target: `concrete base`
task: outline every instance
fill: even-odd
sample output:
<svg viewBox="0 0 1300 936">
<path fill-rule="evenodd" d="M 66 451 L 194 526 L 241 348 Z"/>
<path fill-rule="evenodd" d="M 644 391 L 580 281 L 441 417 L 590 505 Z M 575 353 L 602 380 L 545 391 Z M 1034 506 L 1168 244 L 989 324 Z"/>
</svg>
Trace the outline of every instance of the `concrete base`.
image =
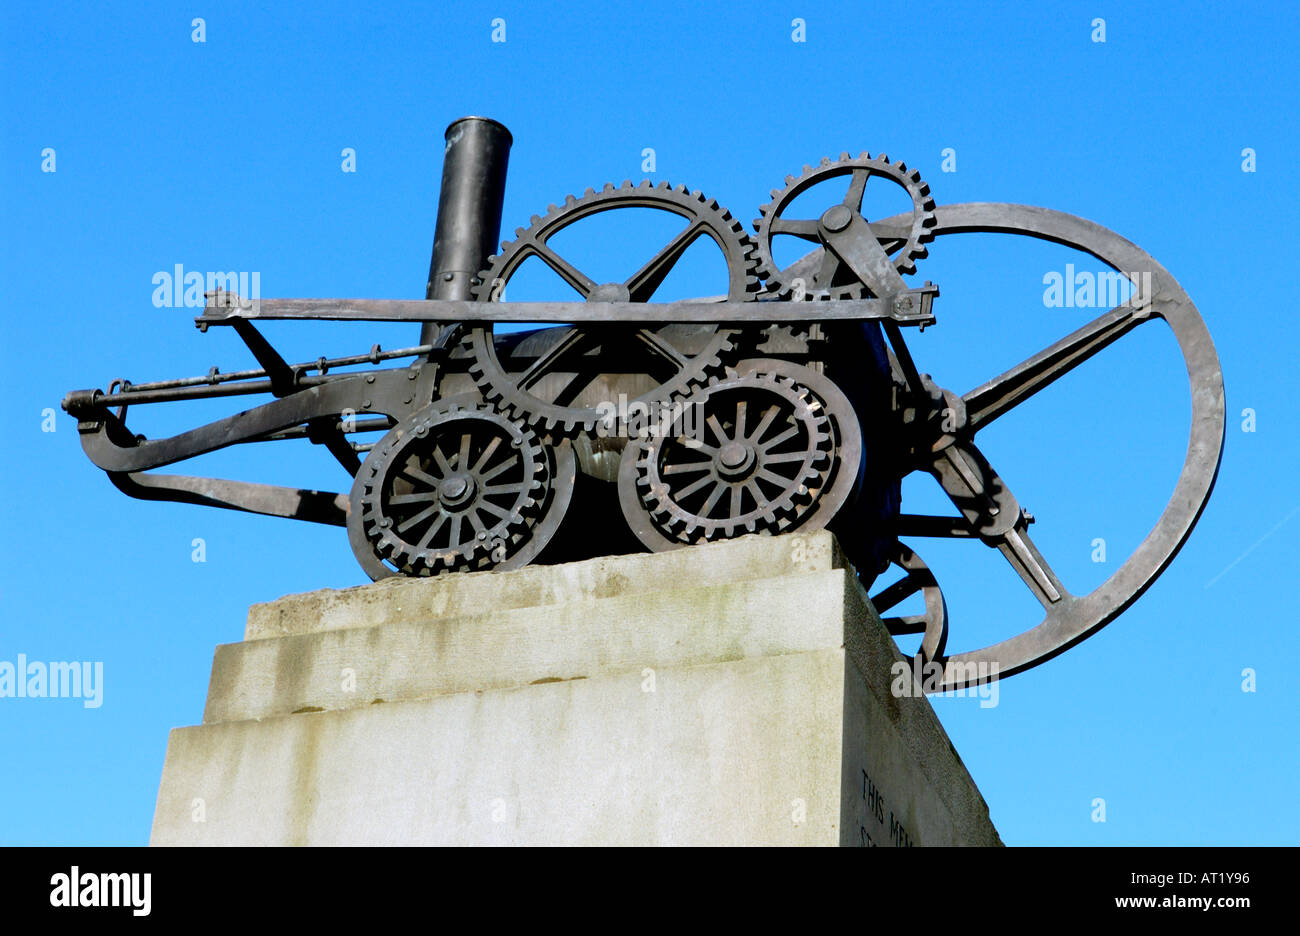
<svg viewBox="0 0 1300 936">
<path fill-rule="evenodd" d="M 984 802 L 924 697 L 892 697 L 890 667 L 900 656 L 829 533 L 802 536 L 756 537 L 662 554 L 612 557 L 564 565 L 425 580 L 396 579 L 357 588 L 292 596 L 250 609 L 245 642 L 217 647 L 203 725 L 171 732 L 152 832 L 152 844 L 533 844 L 1000 845 Z"/>
</svg>

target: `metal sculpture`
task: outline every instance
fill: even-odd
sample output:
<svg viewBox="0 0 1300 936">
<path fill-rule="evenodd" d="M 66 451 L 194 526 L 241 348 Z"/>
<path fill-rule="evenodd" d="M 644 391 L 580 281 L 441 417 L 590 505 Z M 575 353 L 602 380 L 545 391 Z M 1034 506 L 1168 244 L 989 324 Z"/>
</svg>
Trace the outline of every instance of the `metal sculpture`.
<svg viewBox="0 0 1300 936">
<path fill-rule="evenodd" d="M 344 526 L 357 559 L 372 578 L 495 569 L 640 549 L 660 551 L 744 535 L 834 529 L 867 586 L 892 563 L 905 577 L 871 597 L 882 614 L 919 592 L 925 613 L 884 619 L 893 634 L 921 634 L 919 661 L 947 663 L 941 689 L 960 688 L 993 674 L 1010 675 L 1062 652 L 1115 618 L 1152 583 L 1186 540 L 1213 487 L 1224 439 L 1224 396 L 1217 354 L 1195 306 L 1164 267 L 1121 236 L 1073 215 L 1011 203 L 936 206 L 918 173 L 881 155 L 824 159 L 772 193 L 751 236 L 716 202 L 680 186 L 625 183 L 564 200 L 496 251 L 510 136 L 496 121 L 468 117 L 450 126 L 427 300 L 248 300 L 228 293 L 211 294 L 197 325 L 233 327 L 262 366 L 256 370 L 74 392 L 62 404 L 78 419 L 84 450 L 121 490 L 134 497 L 195 503 Z M 1188 365 L 1193 413 L 1187 458 L 1173 495 L 1154 529 L 1112 577 L 1088 595 L 1070 595 L 1029 536 L 1030 517 L 980 451 L 975 438 L 984 427 L 1145 321 L 1168 323 Z M 901 330 L 933 324 L 937 287 L 904 282 L 935 239 L 971 232 L 1012 233 L 1078 248 L 1125 275 L 1142 270 L 1130 299 L 981 387 L 959 396 L 918 371 Z M 905 541 L 917 537 L 965 537 L 1000 551 L 1044 608 L 1041 624 L 982 650 L 949 654 L 947 607 L 931 572 Z M 305 438 L 326 448 L 354 478 L 348 495 L 214 479 L 152 474 L 153 469 L 231 445 Z M 684 228 L 625 282 L 597 284 L 550 244 L 554 235 L 594 214 L 631 208 L 653 208 L 683 218 Z M 258 319 L 420 322 L 418 346 L 289 365 L 256 329 Z M 149 441 L 126 428 L 128 405 L 267 393 L 271 402 L 170 438 Z M 704 237 L 720 247 L 729 291 L 703 301 L 655 302 L 656 292 L 689 247 Z M 582 295 L 580 302 L 501 302 L 501 294 L 525 259 L 538 258 Z M 900 480 L 914 470 L 933 474 L 958 509 L 958 516 L 917 516 L 900 512 Z M 903 189 L 912 210 L 887 219 L 862 215 L 864 188 L 875 177 Z M 849 189 L 812 219 L 789 216 L 793 200 L 830 179 L 846 176 Z M 668 406 L 669 419 L 642 432 L 610 432 L 614 399 L 636 414 Z M 800 237 L 812 251 L 782 269 L 771 250 L 774 236 Z M 494 334 L 496 323 L 562 323 L 524 333 Z M 356 442 L 352 437 L 378 431 L 379 442 Z M 607 520 L 620 510 L 626 526 Z"/>
</svg>

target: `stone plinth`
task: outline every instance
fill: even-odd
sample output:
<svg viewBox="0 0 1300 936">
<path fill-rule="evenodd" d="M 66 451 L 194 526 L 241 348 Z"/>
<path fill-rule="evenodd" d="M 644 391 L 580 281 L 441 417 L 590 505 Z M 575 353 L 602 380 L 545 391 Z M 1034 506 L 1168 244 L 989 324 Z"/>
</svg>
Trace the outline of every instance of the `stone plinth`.
<svg viewBox="0 0 1300 936">
<path fill-rule="evenodd" d="M 924 697 L 892 697 L 890 667 L 900 656 L 829 533 L 753 538 L 662 554 L 613 557 L 558 566 L 378 584 L 288 597 L 251 608 L 244 642 L 217 647 L 203 724 L 171 732 L 153 827 L 154 845 L 193 844 L 1000 844 L 982 798 Z"/>
</svg>

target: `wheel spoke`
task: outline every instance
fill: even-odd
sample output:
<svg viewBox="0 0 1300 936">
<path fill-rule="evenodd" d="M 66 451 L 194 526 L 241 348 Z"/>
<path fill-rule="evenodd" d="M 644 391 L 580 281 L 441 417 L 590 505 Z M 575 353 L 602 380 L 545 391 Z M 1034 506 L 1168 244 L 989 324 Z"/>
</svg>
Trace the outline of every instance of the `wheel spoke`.
<svg viewBox="0 0 1300 936">
<path fill-rule="evenodd" d="M 522 389 L 527 390 L 538 380 L 554 370 L 563 358 L 581 349 L 586 349 L 593 341 L 593 337 L 587 329 L 571 328 L 561 335 L 560 339 L 534 361 L 515 381 L 516 385 Z"/>
<path fill-rule="evenodd" d="M 537 242 L 532 247 L 532 253 L 538 257 L 550 267 L 585 298 L 595 289 L 597 284 L 579 271 L 553 251 L 547 244 Z"/>
<path fill-rule="evenodd" d="M 776 449 L 779 445 L 799 432 L 799 425 L 792 425 L 787 428 L 776 436 L 764 443 L 764 450 Z M 782 456 L 776 455 L 768 455 L 765 460 L 769 463 L 782 458 Z M 800 457 L 803 457 L 803 453 L 799 452 Z"/>
<path fill-rule="evenodd" d="M 871 176 L 870 170 L 863 168 L 853 170 L 851 181 L 844 199 L 843 204 L 856 212 L 860 213 L 866 184 Z"/>
<path fill-rule="evenodd" d="M 418 543 L 416 548 L 420 550 L 426 549 L 432 541 L 434 536 L 448 518 L 447 514 L 444 513 L 439 515 L 438 519 L 432 524 Z"/>
<path fill-rule="evenodd" d="M 765 468 L 761 468 L 755 473 L 754 477 L 768 481 L 783 489 L 790 484 L 793 479 L 784 477 Z"/>
<path fill-rule="evenodd" d="M 643 328 L 636 331 L 636 341 L 648 348 L 652 354 L 666 362 L 671 369 L 671 373 L 676 374 L 685 369 L 690 360 L 650 328 Z"/>
<path fill-rule="evenodd" d="M 764 463 L 769 465 L 801 461 L 808 457 L 808 453 L 803 451 L 794 451 L 764 456 Z"/>
<path fill-rule="evenodd" d="M 871 598 L 872 604 L 878 614 L 888 610 L 912 595 L 920 591 L 924 584 L 910 572 L 901 579 L 887 587 Z"/>
<path fill-rule="evenodd" d="M 733 485 L 730 490 L 729 519 L 736 519 L 742 514 L 742 488 L 738 485 Z"/>
<path fill-rule="evenodd" d="M 717 484 L 706 499 L 699 512 L 698 516 L 708 518 L 724 492 L 725 486 L 721 484 Z"/>
<path fill-rule="evenodd" d="M 686 463 L 679 463 L 671 465 L 666 465 L 661 469 L 660 474 L 664 476 L 696 471 L 707 470 L 712 464 L 711 460 L 707 461 Z"/>
<path fill-rule="evenodd" d="M 777 218 L 772 222 L 770 227 L 773 234 L 780 234 L 791 235 L 817 244 L 821 243 L 819 222 L 815 220 L 789 220 L 782 218 Z"/>
<path fill-rule="evenodd" d="M 768 408 L 764 413 L 759 423 L 753 432 L 746 438 L 750 443 L 762 445 L 761 440 L 762 436 L 767 430 L 775 418 L 779 411 L 779 407 L 774 405 Z"/>
<path fill-rule="evenodd" d="M 647 303 L 684 253 L 698 238 L 704 234 L 705 228 L 702 223 L 694 222 L 677 235 L 648 262 L 624 283 L 630 293 L 630 301 Z"/>
<path fill-rule="evenodd" d="M 706 475 L 677 492 L 674 499 L 680 501 L 681 499 L 689 496 L 714 480 L 711 475 Z"/>
<path fill-rule="evenodd" d="M 435 488 L 440 484 L 440 479 L 436 478 L 413 465 L 408 465 L 398 472 L 398 477 L 403 477 L 414 484 L 421 482 L 431 487 Z"/>
<path fill-rule="evenodd" d="M 1052 383 L 1149 318 L 1149 309 L 1137 310 L 1125 304 L 1111 310 L 1054 344 L 964 396 L 970 429 L 976 430 L 994 420 Z"/>
<path fill-rule="evenodd" d="M 494 436 L 486 446 L 471 470 L 476 473 L 480 472 L 490 460 L 502 440 L 502 436 Z"/>
<path fill-rule="evenodd" d="M 517 453 L 512 455 L 509 459 L 505 460 L 491 470 L 480 475 L 479 480 L 485 484 L 511 467 L 519 460 Z"/>
<path fill-rule="evenodd" d="M 480 534 L 486 534 L 486 529 L 482 522 L 478 516 L 478 507 L 476 504 L 474 508 L 469 510 L 466 515 L 469 519 L 474 537 L 478 538 Z"/>
<path fill-rule="evenodd" d="M 400 523 L 396 525 L 395 529 L 397 533 L 402 533 L 421 522 L 440 509 L 438 504 L 433 504 L 423 510 Z"/>
<path fill-rule="evenodd" d="M 510 511 L 491 502 L 483 499 L 477 506 L 477 508 L 485 511 L 499 519 L 504 519 L 509 516 Z"/>
<path fill-rule="evenodd" d="M 439 444 L 435 441 L 432 447 L 432 456 L 436 465 L 442 473 L 443 477 L 448 477 L 454 472 L 441 450 Z M 431 479 L 430 479 L 435 486 L 438 482 Z M 409 469 L 413 471 L 416 469 Z"/>
<path fill-rule="evenodd" d="M 725 444 L 731 441 L 718 421 L 716 415 L 709 415 L 706 420 L 706 425 L 714 432 L 716 437 L 721 444 Z"/>
<path fill-rule="evenodd" d="M 459 450 L 457 454 L 457 470 L 463 472 L 468 464 L 472 439 L 470 433 L 464 433 L 461 438 Z"/>
<path fill-rule="evenodd" d="M 438 495 L 438 491 L 429 491 L 425 492 L 397 495 L 390 496 L 387 501 L 390 506 L 399 506 L 427 502 L 437 499 Z"/>
<path fill-rule="evenodd" d="M 1065 590 L 1056 576 L 1027 533 L 1024 523 L 1020 521 L 1017 525 L 1003 534 L 997 547 L 1044 607 L 1049 607 L 1062 599 Z"/>
</svg>

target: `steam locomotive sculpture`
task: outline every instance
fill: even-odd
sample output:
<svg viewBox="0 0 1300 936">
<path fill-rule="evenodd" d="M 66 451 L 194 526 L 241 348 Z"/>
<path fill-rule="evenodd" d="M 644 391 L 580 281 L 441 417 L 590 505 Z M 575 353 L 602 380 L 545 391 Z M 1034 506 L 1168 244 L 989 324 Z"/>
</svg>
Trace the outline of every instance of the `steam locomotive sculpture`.
<svg viewBox="0 0 1300 936">
<path fill-rule="evenodd" d="M 1176 282 L 1152 257 L 1111 231 L 1070 214 L 1014 204 L 935 204 L 919 173 L 882 155 L 823 159 L 774 191 L 750 235 L 717 202 L 681 186 L 624 183 L 566 198 L 496 251 L 510 135 L 495 121 L 468 117 L 450 126 L 427 300 L 250 300 L 226 292 L 211 293 L 197 325 L 233 327 L 262 366 L 255 370 L 70 393 L 62 406 L 78 419 L 84 451 L 118 488 L 134 497 L 209 505 L 345 527 L 355 556 L 371 578 L 492 570 L 642 549 L 661 551 L 745 535 L 833 529 L 866 586 L 893 562 L 905 577 L 871 597 L 882 613 L 919 591 L 926 612 L 884 619 L 893 634 L 921 634 L 920 657 L 963 663 L 943 688 L 956 688 L 983 661 L 1005 676 L 1060 653 L 1109 622 L 1143 592 L 1183 545 L 1211 492 L 1221 455 L 1225 412 L 1218 357 L 1197 309 Z M 1029 537 L 1029 516 L 975 444 L 979 430 L 1139 325 L 1156 317 L 1169 324 L 1187 362 L 1193 411 L 1187 459 L 1172 497 L 1153 531 L 1109 580 L 1088 595 L 1070 595 Z M 902 330 L 934 324 L 935 285 L 912 288 L 904 280 L 935 239 L 968 232 L 1003 232 L 1047 240 L 1085 251 L 1117 271 L 1142 271 L 1129 299 L 1009 371 L 961 396 L 917 371 Z M 906 539 L 935 536 L 977 539 L 1002 553 L 1045 609 L 1039 626 L 980 651 L 947 654 L 948 615 L 938 584 Z M 229 445 L 305 439 L 324 446 L 353 478 L 349 494 L 149 472 Z M 595 283 L 551 244 L 556 234 L 598 213 L 637 208 L 662 210 L 683 220 L 681 231 L 624 282 Z M 421 323 L 419 346 L 290 365 L 255 328 L 259 318 Z M 146 440 L 125 425 L 128 405 L 269 393 L 265 404 L 169 438 Z M 726 267 L 727 295 L 694 301 L 656 302 L 656 292 L 688 248 L 705 237 L 718 246 Z M 527 259 L 538 258 L 584 297 L 576 302 L 504 302 L 501 294 Z M 913 470 L 933 474 L 958 509 L 953 517 L 902 514 L 900 480 Z M 880 220 L 862 216 L 864 188 L 873 180 L 905 191 L 912 210 Z M 797 197 L 847 175 L 847 195 L 826 199 L 814 218 L 789 211 Z M 779 235 L 805 240 L 811 252 L 782 268 L 771 247 Z M 560 323 L 554 327 L 497 335 L 503 323 Z"/>
</svg>

